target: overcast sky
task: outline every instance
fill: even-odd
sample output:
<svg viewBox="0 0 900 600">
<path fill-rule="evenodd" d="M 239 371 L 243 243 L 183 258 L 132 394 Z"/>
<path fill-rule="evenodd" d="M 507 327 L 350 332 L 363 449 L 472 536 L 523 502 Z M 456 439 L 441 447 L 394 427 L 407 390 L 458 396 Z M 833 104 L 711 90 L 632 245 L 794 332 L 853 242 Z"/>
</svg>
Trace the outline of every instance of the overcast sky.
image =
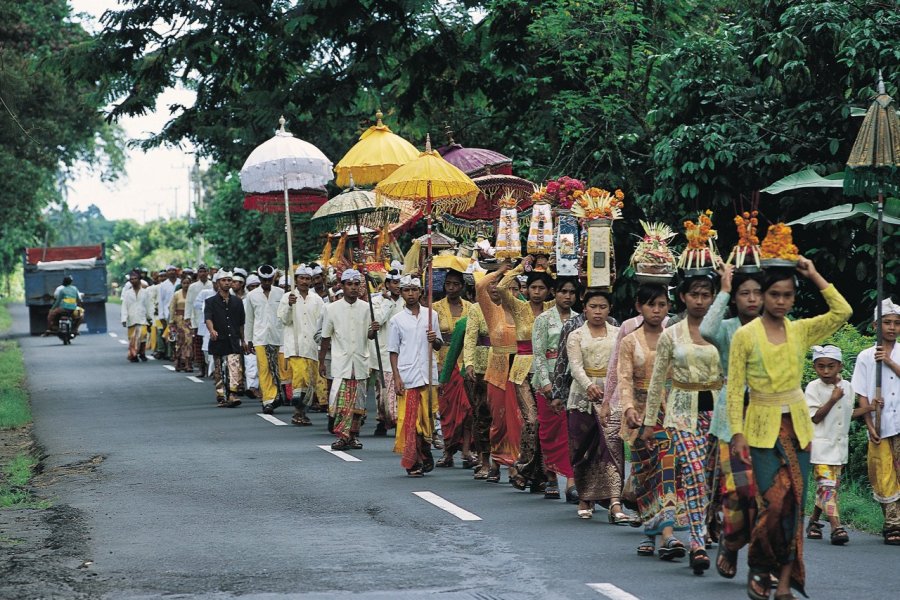
<svg viewBox="0 0 900 600">
<path fill-rule="evenodd" d="M 183 150 L 162 148 L 145 152 L 135 149 L 129 149 L 125 176 L 113 184 L 103 184 L 95 174 L 83 173 L 68 182 L 68 199 L 71 207 L 82 209 L 96 203 L 107 219 L 119 219 L 130 218 L 140 221 L 155 219 L 157 215 L 167 218 L 175 214 L 176 206 L 179 215 L 185 215 L 187 210 L 189 169 L 194 159 L 187 144 Z M 129 138 L 143 138 L 149 133 L 155 133 L 161 130 L 168 117 L 168 106 L 175 103 L 193 105 L 193 93 L 186 90 L 167 90 L 158 100 L 156 112 L 142 117 L 122 119 L 119 123 Z M 116 0 L 68 0 L 75 13 L 86 13 L 98 20 L 105 10 L 116 7 Z M 85 23 L 89 30 L 96 30 L 100 26 L 96 23 Z"/>
</svg>

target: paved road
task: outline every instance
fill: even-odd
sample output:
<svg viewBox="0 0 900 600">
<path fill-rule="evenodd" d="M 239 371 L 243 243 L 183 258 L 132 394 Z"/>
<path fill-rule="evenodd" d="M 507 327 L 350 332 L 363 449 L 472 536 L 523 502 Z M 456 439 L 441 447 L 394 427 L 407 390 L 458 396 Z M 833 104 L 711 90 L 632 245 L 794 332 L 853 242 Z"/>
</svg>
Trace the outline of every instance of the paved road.
<svg viewBox="0 0 900 600">
<path fill-rule="evenodd" d="M 48 467 L 83 465 L 80 476 L 62 478 L 50 488 L 57 501 L 87 514 L 91 566 L 110 598 L 149 598 L 169 594 L 182 598 L 330 599 L 352 593 L 361 598 L 390 599 L 421 598 L 499 600 L 566 598 L 577 599 L 744 598 L 745 566 L 731 582 L 715 575 L 693 576 L 685 560 L 674 564 L 635 555 L 639 531 L 606 524 L 602 509 L 590 522 L 577 520 L 573 506 L 475 480 L 463 468 L 439 469 L 423 479 L 408 479 L 391 450 L 392 438 L 373 438 L 374 421 L 363 429 L 365 449 L 352 455 L 362 460 L 350 463 L 318 447 L 330 443 L 322 415 L 313 415 L 314 428 L 280 427 L 260 417 L 254 402 L 234 409 L 216 409 L 211 384 L 194 382 L 157 361 L 131 365 L 125 359 L 124 331 L 114 324 L 109 335 L 83 335 L 67 348 L 54 338 L 21 338 L 29 375 L 36 434 L 48 456 Z M 886 597 L 882 591 L 900 588 L 899 554 L 876 537 L 853 532 L 851 545 L 840 549 L 821 542 L 807 545 L 808 590 L 812 598 Z M 467 522 L 421 499 L 415 492 L 430 492 L 481 518 Z M 26 330 L 25 307 L 12 307 L 18 331 Z M 275 414 L 287 423 L 289 414 Z"/>
</svg>

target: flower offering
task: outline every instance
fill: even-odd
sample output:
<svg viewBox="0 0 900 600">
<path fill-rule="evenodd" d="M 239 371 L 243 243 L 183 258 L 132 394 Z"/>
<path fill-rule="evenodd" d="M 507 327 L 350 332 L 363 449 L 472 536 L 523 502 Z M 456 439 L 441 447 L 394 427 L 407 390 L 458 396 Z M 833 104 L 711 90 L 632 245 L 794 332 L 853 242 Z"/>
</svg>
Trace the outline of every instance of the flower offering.
<svg viewBox="0 0 900 600">
<path fill-rule="evenodd" d="M 738 241 L 732 250 L 726 262 L 735 266 L 736 269 L 759 268 L 761 256 L 760 242 L 757 235 L 758 219 L 758 210 L 744 212 L 733 219 L 737 229 Z"/>
<path fill-rule="evenodd" d="M 500 208 L 500 215 L 497 230 L 497 237 L 495 247 L 495 256 L 500 259 L 521 257 L 521 243 L 518 225 L 517 200 L 509 191 L 497 201 Z"/>
<path fill-rule="evenodd" d="M 714 242 L 717 237 L 717 232 L 713 227 L 711 209 L 700 213 L 696 223 L 690 220 L 684 221 L 685 233 L 688 243 L 677 263 L 678 268 L 689 270 L 697 269 L 714 268 L 719 257 Z"/>
<path fill-rule="evenodd" d="M 799 251 L 796 245 L 793 244 L 791 227 L 781 222 L 769 226 L 766 237 L 763 241 L 761 247 L 761 257 L 763 261 L 770 260 L 776 260 L 792 262 L 796 262 L 799 257 Z"/>
<path fill-rule="evenodd" d="M 660 275 L 675 274 L 676 260 L 668 243 L 677 235 L 669 226 L 659 222 L 651 223 L 641 220 L 640 223 L 644 231 L 644 235 L 637 244 L 631 259 L 631 264 L 637 274 L 645 274 Z"/>
<path fill-rule="evenodd" d="M 604 219 L 612 220 L 621 218 L 621 209 L 624 205 L 624 194 L 619 188 L 613 193 L 596 187 L 592 187 L 582 192 L 575 191 L 576 200 L 572 208 L 572 214 L 585 220 Z"/>
</svg>

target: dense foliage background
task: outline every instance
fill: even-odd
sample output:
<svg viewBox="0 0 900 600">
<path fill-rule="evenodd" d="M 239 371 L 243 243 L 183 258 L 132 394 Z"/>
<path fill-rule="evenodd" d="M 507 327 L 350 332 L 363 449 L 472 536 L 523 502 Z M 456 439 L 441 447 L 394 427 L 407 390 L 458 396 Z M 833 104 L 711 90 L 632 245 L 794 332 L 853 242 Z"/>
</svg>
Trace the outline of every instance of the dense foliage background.
<svg viewBox="0 0 900 600">
<path fill-rule="evenodd" d="M 842 170 L 861 120 L 850 116 L 851 107 L 865 107 L 873 93 L 878 69 L 883 69 L 888 93 L 897 96 L 900 82 L 900 6 L 897 1 L 729 0 L 455 0 L 333 0 L 237 2 L 230 0 L 148 2 L 132 0 L 105 16 L 98 36 L 65 35 L 64 3 L 55 1 L 58 25 L 40 35 L 63 37 L 66 51 L 51 53 L 55 72 L 80 91 L 96 129 L 67 134 L 65 147 L 79 148 L 78 155 L 94 152 L 104 130 L 96 107 L 111 105 L 108 119 L 151 111 L 161 90 L 179 83 L 198 92 L 193 106 L 175 106 L 168 126 L 141 144 L 148 146 L 189 140 L 217 165 L 206 175 L 207 207 L 191 235 L 202 232 L 223 264 L 277 261 L 281 229 L 272 217 L 241 210 L 236 172 L 251 149 L 271 135 L 281 113 L 289 118 L 289 128 L 337 161 L 382 108 L 392 129 L 421 147 L 428 131 L 440 143 L 447 125 L 462 145 L 494 148 L 512 157 L 516 173 L 537 181 L 566 174 L 627 192 L 625 221 L 616 225 L 619 263 L 629 258 L 638 216 L 676 224 L 702 208 L 712 208 L 726 254 L 736 237 L 731 221 L 736 209 L 753 204 L 755 191 L 808 165 L 824 175 Z M 857 308 L 856 323 L 869 319 L 874 293 L 874 224 L 861 219 L 795 228 L 796 241 Z M 836 191 L 807 190 L 758 200 L 764 222 L 790 219 L 847 201 Z M 36 220 L 53 177 L 43 187 L 16 187 L 23 213 Z M 900 230 L 887 227 L 886 288 L 895 294 Z M 322 242 L 304 235 L 300 218 L 297 255 L 315 254 Z M 37 106 L 17 105 L 18 120 L 35 123 Z M 0 8 L 16 15 L 40 9 L 0 0 Z M 0 34 L 4 53 L 16 33 L 4 22 Z M 17 131 L 6 115 L 1 136 Z M 815 293 L 803 307 L 818 311 Z M 624 302 L 631 286 L 621 285 L 618 294 Z M 27 52 L 36 67 L 39 53 Z"/>
</svg>

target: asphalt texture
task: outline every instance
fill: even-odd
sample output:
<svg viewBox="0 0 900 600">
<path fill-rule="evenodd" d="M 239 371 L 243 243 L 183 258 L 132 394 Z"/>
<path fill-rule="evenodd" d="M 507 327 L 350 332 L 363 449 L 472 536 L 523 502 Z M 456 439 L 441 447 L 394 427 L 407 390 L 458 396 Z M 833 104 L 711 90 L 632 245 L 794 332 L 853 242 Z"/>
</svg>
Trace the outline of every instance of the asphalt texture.
<svg viewBox="0 0 900 600">
<path fill-rule="evenodd" d="M 577 519 L 574 506 L 518 491 L 506 483 L 492 484 L 473 480 L 471 471 L 460 468 L 438 469 L 421 479 L 409 479 L 391 450 L 394 438 L 373 438 L 374 417 L 363 427 L 363 450 L 351 452 L 360 462 L 348 462 L 319 448 L 334 440 L 325 429 L 325 415 L 311 414 L 314 427 L 277 426 L 259 416 L 259 402 L 248 400 L 235 409 L 217 409 L 211 382 L 195 383 L 156 360 L 134 365 L 126 360 L 125 332 L 118 324 L 118 306 L 109 306 L 110 335 L 81 335 L 67 348 L 56 338 L 27 338 L 25 308 L 13 306 L 14 326 L 24 351 L 37 439 L 46 453 L 45 470 L 74 473 L 56 478 L 46 489 L 56 505 L 78 512 L 83 521 L 84 569 L 96 574 L 96 594 L 106 598 L 312 599 L 346 597 L 381 599 L 433 598 L 452 600 L 585 599 L 746 598 L 744 553 L 736 579 L 724 580 L 712 570 L 699 577 L 692 574 L 686 558 L 671 563 L 635 555 L 641 530 L 609 525 L 601 508 L 590 522 Z M 900 586 L 900 550 L 882 545 L 879 537 L 852 531 L 848 547 L 833 547 L 825 541 L 806 543 L 807 590 L 811 598 L 895 597 Z M 413 494 L 427 490 L 481 518 L 466 522 Z M 291 409 L 280 408 L 274 416 L 287 424 Z M 599 591 L 587 584 L 608 584 Z"/>
</svg>

